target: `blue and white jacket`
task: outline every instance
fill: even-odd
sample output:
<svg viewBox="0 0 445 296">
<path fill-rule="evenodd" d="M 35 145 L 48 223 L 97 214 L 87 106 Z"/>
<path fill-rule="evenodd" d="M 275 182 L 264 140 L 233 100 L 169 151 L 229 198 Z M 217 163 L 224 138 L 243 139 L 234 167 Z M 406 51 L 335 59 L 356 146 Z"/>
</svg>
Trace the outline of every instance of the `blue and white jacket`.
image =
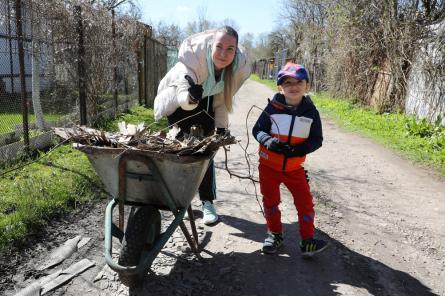
<svg viewBox="0 0 445 296">
<path fill-rule="evenodd" d="M 280 93 L 276 93 L 258 119 L 252 130 L 253 135 L 257 141 L 266 133 L 290 145 L 299 145 L 302 150 L 305 154 L 311 153 L 321 147 L 323 139 L 322 132 L 322 126 L 319 113 L 309 96 L 304 96 L 301 102 L 298 106 L 291 106 L 286 104 L 285 97 Z M 273 152 L 268 150 L 265 146 L 260 144 L 259 153 L 260 159 L 260 163 L 280 171 L 292 171 L 300 168 L 305 160 L 305 156 L 299 157 L 287 157 L 286 155 Z"/>
</svg>

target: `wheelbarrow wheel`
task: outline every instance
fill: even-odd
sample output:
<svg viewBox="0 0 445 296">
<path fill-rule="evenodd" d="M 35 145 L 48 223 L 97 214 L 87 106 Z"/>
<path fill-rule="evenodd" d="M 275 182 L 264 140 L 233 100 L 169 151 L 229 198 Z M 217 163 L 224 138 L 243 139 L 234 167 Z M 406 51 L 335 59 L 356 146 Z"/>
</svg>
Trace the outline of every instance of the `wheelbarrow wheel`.
<svg viewBox="0 0 445 296">
<path fill-rule="evenodd" d="M 118 263 L 124 266 L 134 266 L 139 264 L 140 258 L 143 251 L 150 251 L 153 247 L 154 243 L 160 235 L 161 225 L 161 218 L 159 210 L 150 206 L 145 206 L 141 207 L 134 207 L 129 217 L 120 252 Z M 150 266 L 147 266 L 141 274 L 130 274 L 123 272 L 119 272 L 120 281 L 125 285 L 129 287 L 133 287 L 137 286 L 141 283 L 144 276 L 149 270 Z"/>
</svg>

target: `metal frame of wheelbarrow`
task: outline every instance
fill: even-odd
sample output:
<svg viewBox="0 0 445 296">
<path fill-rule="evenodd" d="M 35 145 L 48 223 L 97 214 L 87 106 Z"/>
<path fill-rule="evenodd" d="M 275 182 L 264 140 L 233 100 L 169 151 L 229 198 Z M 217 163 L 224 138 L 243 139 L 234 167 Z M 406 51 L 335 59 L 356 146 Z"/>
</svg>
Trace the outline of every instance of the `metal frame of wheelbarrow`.
<svg viewBox="0 0 445 296">
<path fill-rule="evenodd" d="M 186 208 L 178 209 L 175 204 L 173 196 L 166 184 L 156 165 L 150 157 L 140 154 L 135 154 L 125 153 L 120 157 L 119 164 L 119 197 L 110 201 L 106 209 L 105 218 L 105 259 L 107 264 L 115 271 L 131 274 L 138 274 L 144 272 L 152 263 L 176 229 L 179 225 L 184 234 L 192 250 L 198 258 L 200 258 L 198 237 L 191 205 Z M 175 218 L 164 232 L 160 234 L 153 246 L 149 251 L 143 251 L 139 262 L 137 266 L 121 266 L 112 259 L 112 241 L 113 233 L 119 232 L 123 234 L 124 228 L 124 205 L 130 204 L 126 202 L 126 179 L 127 173 L 126 166 L 127 162 L 132 160 L 145 164 L 152 174 L 150 175 L 138 175 L 141 179 L 157 182 L 165 200 L 167 205 L 167 209 L 174 213 Z M 183 221 L 186 209 L 188 211 L 192 232 L 194 237 L 193 241 L 186 226 Z M 119 231 L 113 221 L 113 210 L 119 204 Z M 165 208 L 154 206 L 155 208 L 165 210 Z M 147 206 L 151 206 L 148 204 L 141 204 Z"/>
</svg>

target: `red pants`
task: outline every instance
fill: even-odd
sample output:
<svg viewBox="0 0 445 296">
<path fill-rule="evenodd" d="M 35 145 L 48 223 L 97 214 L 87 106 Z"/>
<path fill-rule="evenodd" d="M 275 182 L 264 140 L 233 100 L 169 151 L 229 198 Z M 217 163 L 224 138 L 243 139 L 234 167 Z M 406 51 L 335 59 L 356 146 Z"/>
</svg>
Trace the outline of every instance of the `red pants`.
<svg viewBox="0 0 445 296">
<path fill-rule="evenodd" d="M 303 168 L 289 172 L 284 172 L 275 170 L 267 166 L 260 164 L 259 169 L 260 188 L 263 196 L 263 202 L 268 230 L 272 232 L 278 233 L 282 232 L 281 213 L 279 209 L 280 197 L 280 184 L 283 183 L 289 190 L 293 196 L 294 204 L 298 213 L 298 219 L 301 239 L 303 240 L 312 238 L 314 234 L 314 207 L 309 185 L 306 179 L 305 173 Z"/>
</svg>

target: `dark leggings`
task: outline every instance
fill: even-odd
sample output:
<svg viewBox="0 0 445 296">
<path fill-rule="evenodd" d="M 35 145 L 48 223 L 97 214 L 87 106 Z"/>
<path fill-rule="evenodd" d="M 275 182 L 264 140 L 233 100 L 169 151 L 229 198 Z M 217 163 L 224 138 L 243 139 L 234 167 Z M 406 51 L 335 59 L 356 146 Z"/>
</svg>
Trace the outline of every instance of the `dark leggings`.
<svg viewBox="0 0 445 296">
<path fill-rule="evenodd" d="M 181 131 L 177 137 L 182 137 L 184 133 L 190 133 L 190 128 L 193 126 L 200 126 L 204 132 L 205 137 L 214 134 L 215 127 L 213 105 L 213 96 L 203 98 L 195 109 L 188 111 L 178 108 L 174 113 L 167 117 L 169 126 L 175 123 L 180 127 Z M 216 197 L 216 188 L 214 162 L 212 160 L 199 187 L 199 195 L 201 201 L 213 201 Z M 206 112 L 200 112 L 204 110 Z M 185 118 L 188 119 L 181 120 Z"/>
</svg>

